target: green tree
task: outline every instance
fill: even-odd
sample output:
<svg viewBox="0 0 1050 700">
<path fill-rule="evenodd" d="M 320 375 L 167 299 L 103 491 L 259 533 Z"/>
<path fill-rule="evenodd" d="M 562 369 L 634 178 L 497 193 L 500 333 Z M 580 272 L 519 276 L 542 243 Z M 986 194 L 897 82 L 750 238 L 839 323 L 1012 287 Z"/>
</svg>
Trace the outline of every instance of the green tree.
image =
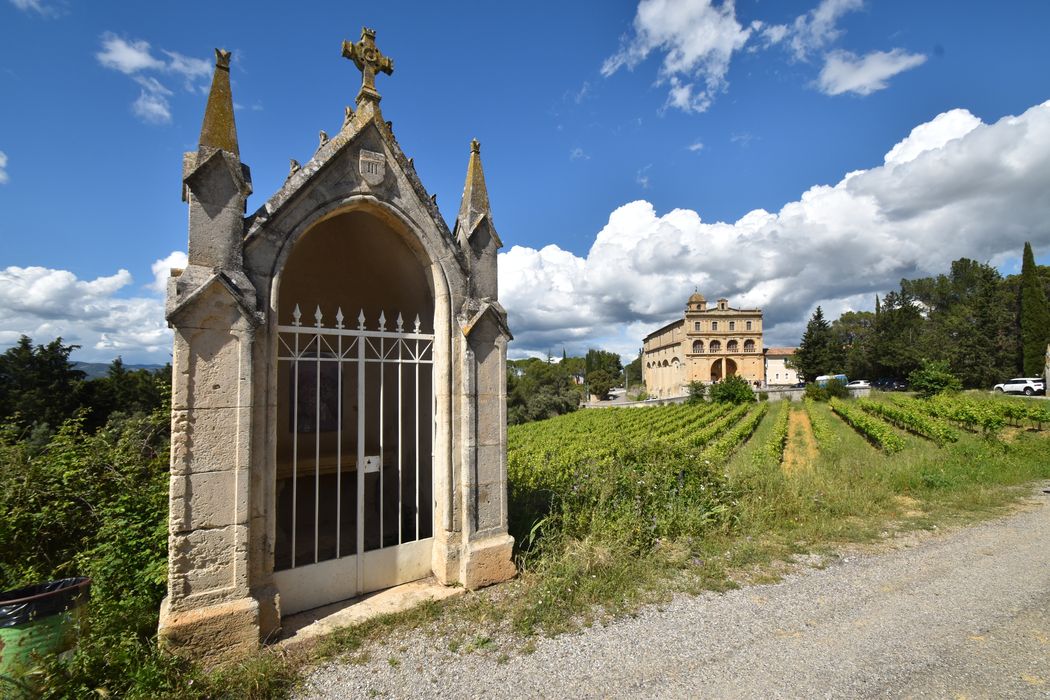
<svg viewBox="0 0 1050 700">
<path fill-rule="evenodd" d="M 748 381 L 738 376 L 733 375 L 709 386 L 709 394 L 712 402 L 741 404 L 755 401 L 755 395 Z"/>
<path fill-rule="evenodd" d="M 1042 282 L 1038 275 L 1031 243 L 1025 242 L 1022 265 L 1020 299 L 1020 329 L 1022 352 L 1022 370 L 1026 376 L 1041 376 L 1045 369 L 1047 346 L 1050 341 L 1050 309 Z"/>
<path fill-rule="evenodd" d="M 587 375 L 598 370 L 603 370 L 609 375 L 615 387 L 622 379 L 622 373 L 623 369 L 621 360 L 618 354 L 608 351 L 596 349 L 589 349 L 585 357 L 585 371 Z"/>
<path fill-rule="evenodd" d="M 839 356 L 834 363 L 842 368 L 850 378 L 874 377 L 875 373 L 872 349 L 876 316 L 873 312 L 863 311 L 850 311 L 844 313 L 830 325 L 833 352 Z"/>
<path fill-rule="evenodd" d="M 600 400 L 605 400 L 609 392 L 615 385 L 613 377 L 604 369 L 597 369 L 588 373 L 586 378 L 588 391 Z"/>
<path fill-rule="evenodd" d="M 517 424 L 544 419 L 571 412 L 578 408 L 580 400 L 580 393 L 567 369 L 560 364 L 551 364 L 535 358 L 526 360 L 512 361 L 508 363 L 508 423 Z"/>
<path fill-rule="evenodd" d="M 949 274 L 914 280 L 902 280 L 901 288 L 928 309 L 919 342 L 924 358 L 946 360 L 954 374 L 969 388 L 989 387 L 1003 375 L 1015 373 L 1010 351 L 1011 325 L 1015 313 L 1004 290 L 1004 282 L 998 271 L 989 265 L 965 258 L 953 261 Z"/>
<path fill-rule="evenodd" d="M 914 298 L 905 288 L 898 292 L 888 292 L 882 300 L 878 316 L 875 326 L 872 346 L 875 369 L 877 373 L 894 377 L 905 377 L 909 372 L 918 367 L 922 356 L 921 338 L 924 325 L 924 319 L 921 311 Z"/>
<path fill-rule="evenodd" d="M 817 376 L 833 370 L 834 355 L 833 340 L 830 330 L 830 325 L 825 318 L 821 307 L 818 305 L 807 325 L 799 346 L 794 355 L 791 364 L 807 383 L 814 381 Z"/>
<path fill-rule="evenodd" d="M 84 373 L 74 369 L 68 359 L 71 352 L 80 346 L 64 345 L 60 337 L 45 345 L 33 346 L 31 339 L 23 334 L 16 344 L 0 356 L 0 420 L 12 422 L 24 430 L 36 425 L 46 425 L 56 429 L 79 407 L 78 388 L 83 381 Z"/>
</svg>

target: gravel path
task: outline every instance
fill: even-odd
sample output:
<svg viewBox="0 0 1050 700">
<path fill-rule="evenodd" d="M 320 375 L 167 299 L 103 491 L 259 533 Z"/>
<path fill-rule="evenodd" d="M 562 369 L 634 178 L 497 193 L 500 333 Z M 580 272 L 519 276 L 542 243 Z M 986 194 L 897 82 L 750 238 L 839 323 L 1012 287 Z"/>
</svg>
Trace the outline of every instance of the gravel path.
<svg viewBox="0 0 1050 700">
<path fill-rule="evenodd" d="M 311 673 L 298 698 L 419 697 L 464 698 L 595 698 L 599 697 L 716 698 L 915 698 L 1050 698 L 1050 497 L 1041 490 L 1030 507 L 1009 517 L 939 536 L 905 537 L 881 554 L 845 554 L 823 570 L 810 569 L 791 575 L 778 584 L 750 587 L 723 594 L 678 597 L 668 604 L 646 608 L 636 616 L 553 639 L 538 639 L 534 653 L 500 660 L 493 652 L 451 653 L 444 641 L 415 633 L 372 650 L 369 662 L 359 665 L 332 663 Z"/>
</svg>

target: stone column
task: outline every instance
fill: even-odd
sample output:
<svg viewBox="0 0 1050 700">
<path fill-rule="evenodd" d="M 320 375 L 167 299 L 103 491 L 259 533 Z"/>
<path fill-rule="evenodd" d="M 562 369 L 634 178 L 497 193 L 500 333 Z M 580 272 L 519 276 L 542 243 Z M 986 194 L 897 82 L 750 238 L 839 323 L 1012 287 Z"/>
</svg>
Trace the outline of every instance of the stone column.
<svg viewBox="0 0 1050 700">
<path fill-rule="evenodd" d="M 513 538 L 507 533 L 506 378 L 506 350 L 509 337 L 505 322 L 505 313 L 497 302 L 486 302 L 464 330 L 466 338 L 463 360 L 464 385 L 461 433 L 463 518 L 460 569 L 460 583 L 468 589 L 475 589 L 513 577 L 517 573 L 512 560 Z"/>
<path fill-rule="evenodd" d="M 178 299 L 180 286 L 192 296 L 169 317 L 175 331 L 173 359 L 171 469 L 169 536 L 169 593 L 162 606 L 159 634 L 162 644 L 209 664 L 250 652 L 259 645 L 259 606 L 249 591 L 249 510 L 252 434 L 252 349 L 256 325 L 254 317 L 240 303 L 238 292 L 222 274 L 192 266 L 170 283 L 171 296 Z M 193 281 L 206 275 L 208 280 L 198 287 Z"/>
</svg>

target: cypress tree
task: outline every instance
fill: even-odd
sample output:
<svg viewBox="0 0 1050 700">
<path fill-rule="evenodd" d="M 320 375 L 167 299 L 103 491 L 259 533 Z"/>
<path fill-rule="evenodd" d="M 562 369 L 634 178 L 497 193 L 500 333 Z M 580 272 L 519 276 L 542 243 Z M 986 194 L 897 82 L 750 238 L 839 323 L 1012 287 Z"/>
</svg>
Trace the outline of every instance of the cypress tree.
<svg viewBox="0 0 1050 700">
<path fill-rule="evenodd" d="M 1026 376 L 1040 376 L 1044 373 L 1047 345 L 1050 341 L 1050 307 L 1040 278 L 1037 272 L 1034 256 L 1030 243 L 1026 241 L 1024 249 L 1021 278 L 1020 317 L 1023 363 L 1023 371 Z"/>
<path fill-rule="evenodd" d="M 817 306 L 815 311 L 808 323 L 792 362 L 794 367 L 806 382 L 813 382 L 817 376 L 832 371 L 831 365 L 833 361 L 832 350 L 833 339 L 830 330 L 830 325 L 824 317 L 821 307 Z"/>
</svg>

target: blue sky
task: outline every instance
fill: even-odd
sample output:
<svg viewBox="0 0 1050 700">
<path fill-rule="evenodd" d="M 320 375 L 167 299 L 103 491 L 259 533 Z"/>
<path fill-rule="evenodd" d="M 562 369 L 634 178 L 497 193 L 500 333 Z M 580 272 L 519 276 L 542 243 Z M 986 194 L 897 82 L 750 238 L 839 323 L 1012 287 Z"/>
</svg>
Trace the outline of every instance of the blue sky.
<svg viewBox="0 0 1050 700">
<path fill-rule="evenodd" d="M 457 211 L 471 137 L 480 139 L 495 221 L 506 247 L 501 258 L 501 299 L 510 311 L 515 355 L 600 346 L 630 354 L 647 331 L 675 317 L 695 285 L 708 295 L 767 309 L 767 344 L 792 344 L 817 302 L 834 312 L 864 306 L 903 277 L 942 272 L 953 258 L 969 256 L 1015 270 L 1023 240 L 1032 240 L 1041 263 L 1050 262 L 1050 138 L 1046 138 L 1050 93 L 1050 2 L 888 2 L 845 0 L 711 2 L 707 0 L 553 3 L 162 3 L 2 0 L 0 9 L 0 346 L 27 332 L 40 342 L 58 334 L 82 345 L 81 359 L 165 361 L 170 345 L 154 280 L 186 245 L 186 210 L 179 198 L 181 153 L 195 147 L 216 46 L 234 51 L 233 86 L 242 157 L 253 171 L 252 211 L 283 183 L 290 158 L 309 159 L 321 128 L 334 134 L 359 85 L 359 72 L 338 54 L 341 40 L 358 38 L 362 24 L 376 28 L 379 48 L 395 60 L 395 73 L 378 79 L 385 114 L 447 219 Z"/>
</svg>

